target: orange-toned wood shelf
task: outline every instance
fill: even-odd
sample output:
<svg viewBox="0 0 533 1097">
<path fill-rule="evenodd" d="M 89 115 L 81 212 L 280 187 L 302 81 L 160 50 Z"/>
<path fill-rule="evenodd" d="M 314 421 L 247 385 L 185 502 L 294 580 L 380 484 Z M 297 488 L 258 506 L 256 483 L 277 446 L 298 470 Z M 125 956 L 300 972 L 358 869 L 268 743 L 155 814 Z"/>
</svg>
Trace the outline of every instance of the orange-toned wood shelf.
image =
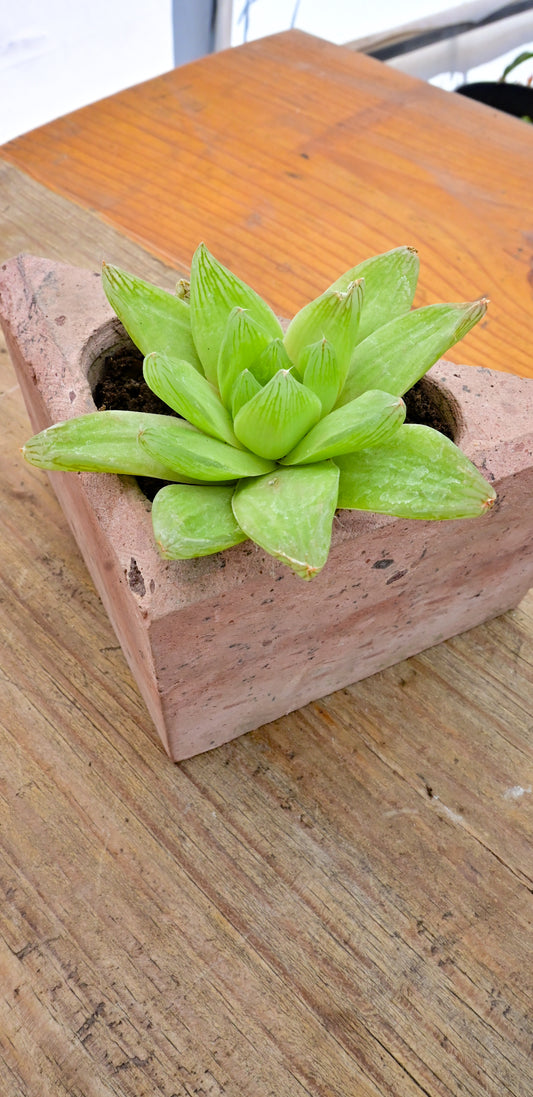
<svg viewBox="0 0 533 1097">
<path fill-rule="evenodd" d="M 205 239 L 215 254 L 263 293 L 278 312 L 290 314 L 343 270 L 372 253 L 405 243 L 418 247 L 423 267 L 417 304 L 489 296 L 492 302 L 488 319 L 449 355 L 454 360 L 532 375 L 533 256 L 533 127 L 397 72 L 372 59 L 298 32 L 288 32 L 187 66 L 67 116 L 4 146 L 0 156 L 48 187 L 78 203 L 171 264 L 187 267 L 198 240 Z"/>
</svg>

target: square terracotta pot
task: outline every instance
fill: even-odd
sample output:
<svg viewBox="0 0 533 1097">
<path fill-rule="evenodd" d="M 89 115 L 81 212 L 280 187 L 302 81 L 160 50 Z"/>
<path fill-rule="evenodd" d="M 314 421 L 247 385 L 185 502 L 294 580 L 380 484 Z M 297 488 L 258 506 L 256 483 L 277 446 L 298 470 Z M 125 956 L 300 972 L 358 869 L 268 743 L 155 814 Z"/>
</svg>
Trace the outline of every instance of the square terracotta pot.
<svg viewBox="0 0 533 1097">
<path fill-rule="evenodd" d="M 442 407 L 457 443 L 495 486 L 499 500 L 490 514 L 480 519 L 443 522 L 412 521 L 341 511 L 335 522 L 330 559 L 319 576 L 307 584 L 249 542 L 218 555 L 184 562 L 161 560 L 153 543 L 149 502 L 134 478 L 84 473 L 50 473 L 50 477 L 169 757 L 178 761 L 214 747 L 516 606 L 533 583 L 533 383 L 510 375 L 440 362 L 428 374 L 425 391 Z M 94 409 L 92 390 L 103 352 L 126 343 L 128 338 L 104 298 L 99 275 L 24 255 L 5 264 L 0 271 L 0 315 L 34 430 Z"/>
</svg>

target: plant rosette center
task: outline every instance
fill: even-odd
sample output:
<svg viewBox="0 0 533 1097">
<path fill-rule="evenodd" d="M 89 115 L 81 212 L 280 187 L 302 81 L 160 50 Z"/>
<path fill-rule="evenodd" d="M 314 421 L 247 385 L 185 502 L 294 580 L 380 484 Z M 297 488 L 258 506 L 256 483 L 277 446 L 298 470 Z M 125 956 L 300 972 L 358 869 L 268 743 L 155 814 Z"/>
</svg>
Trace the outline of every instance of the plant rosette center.
<svg viewBox="0 0 533 1097">
<path fill-rule="evenodd" d="M 214 258 L 202 243 L 193 256 L 190 281 L 179 281 L 174 295 L 112 266 L 103 264 L 103 287 L 113 309 L 144 358 L 143 371 L 147 385 L 176 415 L 114 410 L 95 412 L 53 425 L 30 440 L 23 451 L 27 460 L 41 468 L 106 472 L 155 477 L 167 482 L 155 496 L 152 508 L 153 534 L 163 557 L 185 559 L 221 552 L 249 538 L 304 579 L 317 575 L 328 559 L 334 517 L 338 508 L 364 510 L 415 519 L 477 518 L 489 509 L 497 498 L 492 487 L 452 441 L 428 425 L 405 423 L 404 395 L 486 312 L 487 300 L 412 308 L 420 264 L 414 248 L 400 247 L 357 264 L 296 314 L 284 333 L 277 317 L 257 293 Z"/>
</svg>

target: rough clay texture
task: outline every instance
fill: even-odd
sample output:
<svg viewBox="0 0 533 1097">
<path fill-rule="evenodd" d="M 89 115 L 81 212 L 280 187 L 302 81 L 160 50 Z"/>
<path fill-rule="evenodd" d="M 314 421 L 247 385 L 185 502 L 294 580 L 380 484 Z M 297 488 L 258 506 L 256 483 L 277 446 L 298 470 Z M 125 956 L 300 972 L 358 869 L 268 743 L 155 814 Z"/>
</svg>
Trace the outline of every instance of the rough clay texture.
<svg viewBox="0 0 533 1097">
<path fill-rule="evenodd" d="M 533 382 L 506 374 L 439 362 L 428 375 L 448 396 L 458 425 L 456 442 L 494 484 L 499 500 L 489 515 L 480 519 L 439 523 L 409 521 L 342 511 L 336 520 L 330 559 L 321 574 L 308 585 L 249 542 L 222 554 L 192 561 L 170 562 L 159 558 L 152 538 L 150 505 L 133 478 L 83 473 L 51 473 L 50 477 L 168 754 L 176 761 L 203 752 L 514 607 L 533 583 Z M 23 255 L 0 268 L 0 316 L 34 430 L 94 409 L 87 371 L 101 351 L 124 341 L 125 335 L 105 299 L 98 274 Z"/>
</svg>

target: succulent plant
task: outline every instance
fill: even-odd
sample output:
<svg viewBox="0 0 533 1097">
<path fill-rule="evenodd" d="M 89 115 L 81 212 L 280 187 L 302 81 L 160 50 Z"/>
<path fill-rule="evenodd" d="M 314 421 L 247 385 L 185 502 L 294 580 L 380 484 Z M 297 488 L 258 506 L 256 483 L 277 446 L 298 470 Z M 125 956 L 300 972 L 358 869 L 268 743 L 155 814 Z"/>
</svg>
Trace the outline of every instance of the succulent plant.
<svg viewBox="0 0 533 1097">
<path fill-rule="evenodd" d="M 327 560 L 336 508 L 352 508 L 417 519 L 467 518 L 481 515 L 496 500 L 494 490 L 451 440 L 429 426 L 405 423 L 406 408 L 402 397 L 447 349 L 467 333 L 486 311 L 487 300 L 411 308 L 418 276 L 418 257 L 414 248 L 400 247 L 359 263 L 298 312 L 285 331 L 267 303 L 200 245 L 193 256 L 190 283 L 180 280 L 174 295 L 104 263 L 103 286 L 109 301 L 144 358 L 144 376 L 148 385 L 178 416 L 122 411 L 100 411 L 56 424 L 28 441 L 23 451 L 28 461 L 42 468 L 110 472 L 157 477 L 168 482 L 154 497 L 152 513 L 155 538 L 163 557 L 185 559 L 219 552 L 249 538 L 306 580 L 316 576 Z"/>
</svg>

